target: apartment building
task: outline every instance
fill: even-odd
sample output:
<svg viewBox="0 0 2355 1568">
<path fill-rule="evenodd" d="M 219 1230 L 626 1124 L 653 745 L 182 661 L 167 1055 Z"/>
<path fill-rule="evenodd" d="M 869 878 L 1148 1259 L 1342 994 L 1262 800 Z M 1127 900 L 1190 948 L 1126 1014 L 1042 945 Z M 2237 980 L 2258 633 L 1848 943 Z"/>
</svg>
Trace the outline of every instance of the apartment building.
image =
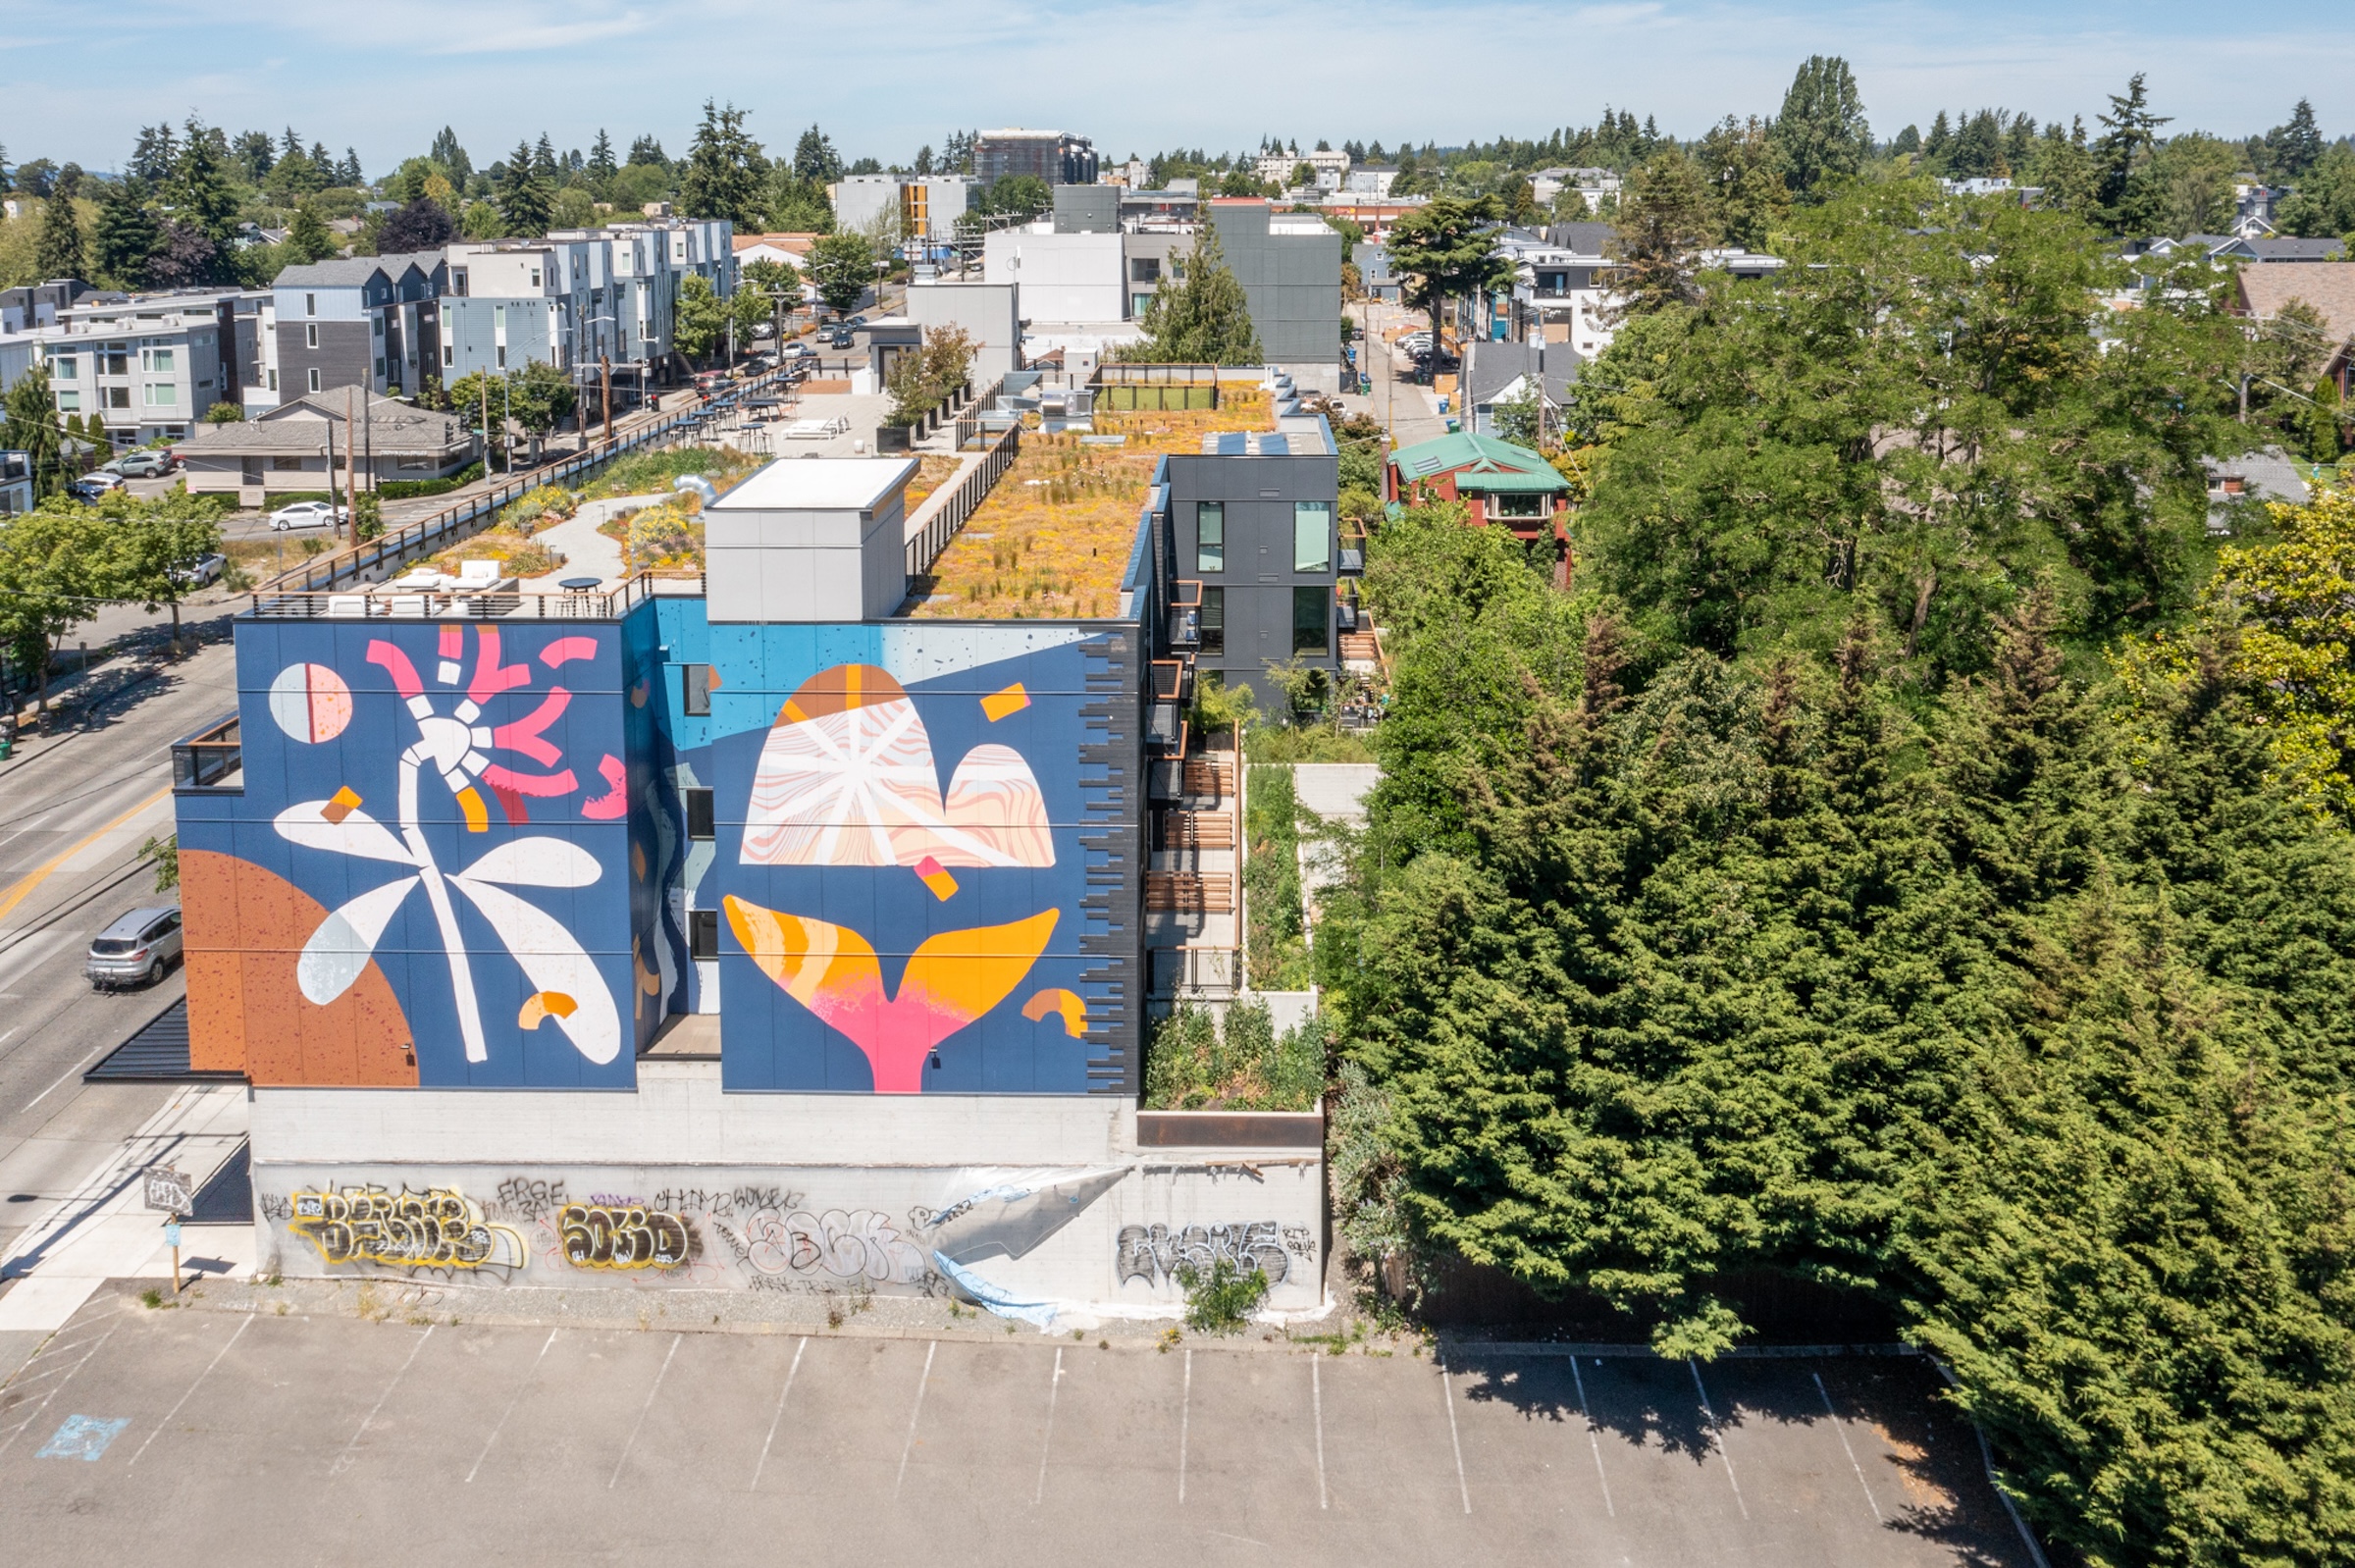
<svg viewBox="0 0 2355 1568">
<path fill-rule="evenodd" d="M 266 293 L 237 289 L 199 289 L 129 296 L 88 294 L 53 314 L 50 323 L 0 339 L 0 364 L 40 362 L 47 370 L 58 414 L 99 418 L 111 443 L 119 446 L 184 438 L 216 403 L 249 404 L 248 390 L 267 375 Z"/>
<path fill-rule="evenodd" d="M 673 325 L 680 285 L 688 276 L 701 276 L 722 299 L 733 295 L 738 281 L 731 224 L 724 220 L 661 219 L 590 230 L 557 231 L 540 239 L 510 239 L 453 244 L 447 248 L 448 281 L 442 306 L 441 373 L 445 384 L 482 369 L 497 373 L 537 361 L 568 370 L 597 366 L 602 358 L 664 384 L 687 372 L 676 350 Z"/>
<path fill-rule="evenodd" d="M 903 238 L 937 246 L 953 239 L 956 223 L 970 207 L 979 183 L 970 177 L 956 175 L 928 176 L 868 175 L 845 177 L 831 190 L 838 225 L 845 230 L 869 232 L 886 216 L 892 217 Z"/>
<path fill-rule="evenodd" d="M 369 257 L 340 257 L 282 270 L 272 287 L 275 392 L 289 397 L 352 387 L 387 395 L 416 392 L 440 356 L 439 297 L 445 290 L 446 272 L 443 251 L 428 251 Z"/>
<path fill-rule="evenodd" d="M 1010 128 L 977 132 L 972 158 L 973 177 L 984 186 L 1013 176 L 1030 176 L 1050 184 L 1095 184 L 1099 176 L 1099 158 L 1088 138 L 1061 131 Z"/>
<path fill-rule="evenodd" d="M 1307 165 L 1313 172 L 1313 186 L 1328 190 L 1341 189 L 1351 168 L 1351 161 L 1347 153 L 1328 150 L 1282 152 L 1258 155 L 1254 169 L 1255 179 L 1287 189 L 1294 184 L 1292 177 L 1300 166 Z"/>
<path fill-rule="evenodd" d="M 1343 237 L 1320 217 L 1310 214 L 1276 213 L 1265 199 L 1219 199 L 1207 203 L 1205 213 L 1216 229 L 1226 261 L 1244 290 L 1264 355 L 1271 362 L 1303 366 L 1333 366 L 1340 359 L 1340 270 Z"/>
</svg>

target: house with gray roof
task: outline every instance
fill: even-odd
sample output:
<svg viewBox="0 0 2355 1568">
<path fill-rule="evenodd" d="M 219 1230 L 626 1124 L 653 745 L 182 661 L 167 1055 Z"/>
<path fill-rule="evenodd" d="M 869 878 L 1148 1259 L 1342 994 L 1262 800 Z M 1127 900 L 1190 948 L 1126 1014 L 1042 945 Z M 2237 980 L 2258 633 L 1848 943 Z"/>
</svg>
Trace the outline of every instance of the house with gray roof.
<svg viewBox="0 0 2355 1568">
<path fill-rule="evenodd" d="M 1468 427 L 1475 436 L 1497 436 L 1496 408 L 1536 394 L 1540 413 L 1546 429 L 1556 429 L 1584 360 L 1567 342 L 1536 343 L 1509 341 L 1477 340 L 1467 344 L 1459 386 Z"/>
<path fill-rule="evenodd" d="M 389 397 L 349 389 L 301 394 L 249 421 L 205 427 L 178 445 L 189 494 L 235 494 L 245 506 L 267 505 L 274 495 L 346 491 L 356 473 L 361 491 L 375 490 L 387 482 L 448 479 L 480 457 L 480 442 L 461 414 L 425 409 Z"/>
</svg>

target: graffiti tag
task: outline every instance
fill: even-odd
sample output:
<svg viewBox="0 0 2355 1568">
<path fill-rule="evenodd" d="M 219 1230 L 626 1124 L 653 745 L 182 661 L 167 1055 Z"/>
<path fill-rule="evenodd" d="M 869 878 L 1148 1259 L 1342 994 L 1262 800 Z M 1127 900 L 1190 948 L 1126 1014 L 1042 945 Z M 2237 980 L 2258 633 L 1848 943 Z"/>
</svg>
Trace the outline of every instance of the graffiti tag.
<svg viewBox="0 0 2355 1568">
<path fill-rule="evenodd" d="M 802 1209 L 781 1213 L 773 1209 L 757 1212 L 743 1222 L 742 1260 L 764 1276 L 824 1275 L 840 1280 L 864 1280 L 878 1282 L 915 1283 L 922 1279 L 927 1268 L 922 1251 L 900 1234 L 887 1215 L 875 1210 L 830 1210 L 818 1215 Z"/>
<path fill-rule="evenodd" d="M 575 1267 L 625 1270 L 678 1267 L 692 1260 L 700 1250 L 696 1233 L 681 1215 L 640 1207 L 571 1204 L 562 1209 L 557 1226 L 566 1260 Z"/>
<path fill-rule="evenodd" d="M 1210 1226 L 1188 1226 L 1175 1231 L 1166 1225 L 1121 1227 L 1116 1243 L 1116 1282 L 1124 1286 L 1132 1278 L 1152 1285 L 1176 1281 L 1180 1270 L 1190 1269 L 1206 1275 L 1218 1261 L 1227 1261 L 1240 1270 L 1264 1273 L 1271 1285 L 1282 1283 L 1291 1271 L 1293 1255 L 1314 1261 L 1315 1245 L 1308 1228 L 1267 1221 Z"/>
<path fill-rule="evenodd" d="M 485 1222 L 476 1204 L 454 1188 L 434 1187 L 421 1192 L 404 1187 L 398 1194 L 371 1187 L 292 1193 L 290 1228 L 310 1239 L 328 1265 L 364 1261 L 403 1268 L 474 1269 L 486 1267 L 520 1267 L 526 1260 L 521 1236 L 509 1228 Z"/>
</svg>

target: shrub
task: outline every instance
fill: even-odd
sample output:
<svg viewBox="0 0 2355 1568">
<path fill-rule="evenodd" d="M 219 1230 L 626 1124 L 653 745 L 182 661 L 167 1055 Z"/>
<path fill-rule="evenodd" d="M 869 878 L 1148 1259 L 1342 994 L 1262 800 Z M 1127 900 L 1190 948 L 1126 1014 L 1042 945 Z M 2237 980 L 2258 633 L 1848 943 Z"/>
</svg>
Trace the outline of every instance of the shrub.
<svg viewBox="0 0 2355 1568">
<path fill-rule="evenodd" d="M 1146 1057 L 1145 1110 L 1215 1109 L 1272 1111 L 1315 1110 L 1325 1083 L 1325 1045 L 1322 1028 L 1315 1024 L 1277 1033 L 1265 1003 L 1239 1003 L 1228 1009 L 1223 1028 L 1208 1011 L 1183 1006 L 1157 1026 Z"/>
<path fill-rule="evenodd" d="M 228 401 L 216 401 L 208 408 L 204 417 L 207 423 L 217 425 L 242 422 L 245 416 L 241 404 Z"/>
<path fill-rule="evenodd" d="M 690 564 L 701 559 L 701 541 L 687 512 L 677 504 L 665 503 L 642 509 L 629 518 L 626 547 L 631 567 L 642 570 L 667 565 Z"/>
<path fill-rule="evenodd" d="M 1207 1274 L 1190 1265 L 1180 1267 L 1177 1277 L 1186 1292 L 1186 1325 L 1200 1333 L 1230 1333 L 1244 1328 L 1248 1315 L 1263 1304 L 1270 1288 L 1266 1275 L 1256 1266 L 1245 1272 L 1230 1259 L 1215 1259 Z"/>
</svg>

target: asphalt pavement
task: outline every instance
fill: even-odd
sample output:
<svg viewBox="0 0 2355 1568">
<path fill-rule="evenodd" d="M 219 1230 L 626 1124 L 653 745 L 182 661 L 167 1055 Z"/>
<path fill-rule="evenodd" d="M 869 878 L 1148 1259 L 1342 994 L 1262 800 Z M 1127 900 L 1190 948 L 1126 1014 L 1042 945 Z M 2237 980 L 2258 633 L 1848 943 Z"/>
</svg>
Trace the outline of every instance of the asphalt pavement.
<svg viewBox="0 0 2355 1568">
<path fill-rule="evenodd" d="M 261 1310 L 152 1309 L 129 1286 L 97 1296 L 0 1390 L 0 1513 L 26 1562 L 443 1562 L 494 1554 L 507 1563 L 933 1561 L 984 1564 L 1537 1562 L 1602 1568 L 1755 1563 L 1760 1568 L 1996 1568 L 2028 1560 L 1983 1475 L 1971 1433 L 1934 1400 L 1935 1373 L 1917 1358 L 1840 1356 L 1694 1363 L 1475 1346 L 1333 1356 L 1275 1341 L 1186 1340 L 1170 1347 L 988 1333 L 888 1338 L 849 1332 L 759 1334 L 584 1326 L 496 1327 L 391 1306 L 368 1321 Z"/>
</svg>

